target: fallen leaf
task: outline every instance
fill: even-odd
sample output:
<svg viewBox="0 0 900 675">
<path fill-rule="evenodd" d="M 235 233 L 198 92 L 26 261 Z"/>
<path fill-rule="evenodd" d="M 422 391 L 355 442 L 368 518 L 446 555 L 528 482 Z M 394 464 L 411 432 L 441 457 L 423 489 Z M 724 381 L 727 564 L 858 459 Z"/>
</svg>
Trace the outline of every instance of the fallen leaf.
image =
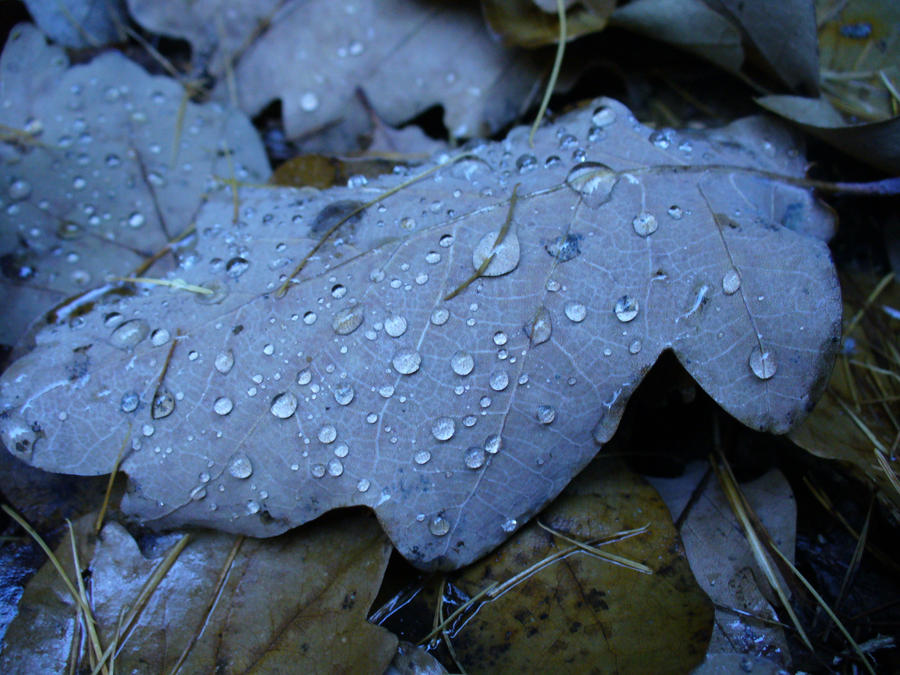
<svg viewBox="0 0 900 675">
<path fill-rule="evenodd" d="M 499 36 L 505 44 L 527 47 L 536 47 L 555 43 L 559 41 L 559 24 L 556 0 L 482 0 L 482 6 L 485 18 L 493 32 Z M 573 39 L 582 35 L 603 30 L 615 7 L 616 0 L 565 0 L 567 31 L 568 38 Z"/>
<path fill-rule="evenodd" d="M 0 291 L 4 296 L 4 320 L 0 325 L 0 343 L 13 344 L 30 323 L 69 296 L 91 289 L 112 277 L 126 276 L 190 224 L 217 176 L 231 177 L 230 166 L 239 180 L 263 181 L 269 174 L 268 163 L 256 133 L 244 115 L 216 104 L 197 105 L 186 101 L 182 86 L 167 78 L 151 76 L 117 52 L 104 53 L 88 64 L 70 67 L 62 49 L 47 45 L 41 33 L 28 24 L 14 27 L 0 60 L 0 124 L 7 126 L 2 145 L 0 235 Z"/>
<path fill-rule="evenodd" d="M 97 47 L 122 39 L 124 34 L 120 29 L 126 22 L 124 7 L 124 0 L 105 0 L 101 2 L 94 0 L 55 0 L 51 3 L 44 0 L 24 0 L 29 13 L 40 29 L 55 42 L 61 45 L 74 48 Z"/>
<path fill-rule="evenodd" d="M 220 673 L 271 672 L 335 673 L 382 672 L 394 656 L 397 640 L 390 632 L 365 622 L 365 614 L 376 593 L 392 548 L 371 516 L 357 514 L 332 516 L 277 539 L 258 541 L 220 534 L 198 534 L 189 542 L 160 582 L 128 636 L 117 637 L 116 672 L 170 672 L 191 641 L 195 640 L 181 665 L 181 672 L 207 672 L 213 663 Z M 76 574 L 86 575 L 97 632 L 104 648 L 113 641 L 160 559 L 145 557 L 127 531 L 116 523 L 108 523 L 97 537 L 93 535 L 93 516 L 77 521 L 75 529 L 81 567 L 75 570 L 68 537 L 55 551 L 70 579 Z M 70 662 L 87 664 L 85 641 L 76 637 L 84 626 L 76 618 L 76 606 L 56 570 L 48 563 L 29 581 L 20 603 L 19 614 L 9 627 L 0 661 L 2 672 L 66 672 Z"/>
<path fill-rule="evenodd" d="M 654 131 L 639 124 L 621 104 L 603 99 L 539 131 L 530 149 L 525 128 L 515 129 L 504 142 L 484 144 L 442 164 L 426 164 L 424 179 L 387 175 L 361 188 L 335 188 L 313 195 L 284 188 L 241 189 L 241 223 L 231 226 L 232 203 L 225 198 L 209 201 L 197 219 L 197 259 L 170 274 L 207 293 L 155 286 L 98 299 L 94 311 L 42 331 L 35 350 L 9 367 L 0 380 L 0 435 L 12 454 L 43 469 L 88 475 L 109 472 L 129 424 L 136 434 L 122 468 L 133 484 L 123 507 L 146 521 L 199 524 L 256 535 L 274 535 L 336 507 L 360 504 L 373 508 L 400 552 L 421 568 L 454 568 L 486 554 L 557 495 L 613 434 L 626 401 L 663 350 L 671 349 L 697 382 L 730 413 L 752 427 L 782 434 L 808 413 L 829 374 L 840 329 L 839 289 L 825 242 L 805 232 L 830 232 L 832 217 L 804 190 L 758 172 L 801 175 L 804 163 L 785 130 L 762 119 L 748 119 L 706 134 Z M 316 241 L 346 218 L 337 236 L 319 247 Z"/>
<path fill-rule="evenodd" d="M 545 672 L 687 673 L 703 660 L 712 629 L 713 607 L 692 576 L 664 502 L 642 478 L 613 461 L 600 459 L 576 480 L 539 519 L 548 527 L 581 542 L 647 526 L 647 531 L 616 543 L 598 546 L 599 550 L 650 566 L 653 574 L 644 574 L 581 551 L 571 553 L 540 569 L 484 605 L 453 634 L 452 645 L 466 673 Z M 470 597 L 494 583 L 501 583 L 573 545 L 531 522 L 494 553 L 464 571 L 454 583 Z"/>
</svg>

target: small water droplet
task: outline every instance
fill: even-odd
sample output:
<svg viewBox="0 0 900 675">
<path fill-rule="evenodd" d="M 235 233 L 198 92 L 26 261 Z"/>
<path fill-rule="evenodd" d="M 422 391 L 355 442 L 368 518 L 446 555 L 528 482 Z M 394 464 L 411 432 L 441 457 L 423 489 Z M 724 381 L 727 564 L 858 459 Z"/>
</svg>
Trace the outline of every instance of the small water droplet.
<svg viewBox="0 0 900 675">
<path fill-rule="evenodd" d="M 436 516 L 430 520 L 428 527 L 431 533 L 436 536 L 444 536 L 449 532 L 450 526 L 449 522 L 442 516 Z"/>
<path fill-rule="evenodd" d="M 276 417 L 280 419 L 289 419 L 294 413 L 298 405 L 298 399 L 292 392 L 283 392 L 276 395 L 272 400 L 270 408 L 271 413 Z"/>
<path fill-rule="evenodd" d="M 731 268 L 724 274 L 722 282 L 723 292 L 728 295 L 732 295 L 739 290 L 741 283 L 741 278 L 739 273 L 735 268 Z"/>
<path fill-rule="evenodd" d="M 437 308 L 433 310 L 430 319 L 433 325 L 438 326 L 444 325 L 448 321 L 449 317 L 449 311 L 444 308 Z"/>
<path fill-rule="evenodd" d="M 479 469 L 484 465 L 486 456 L 485 455 L 485 451 L 481 448 L 477 446 L 472 446 L 466 450 L 464 458 L 466 467 L 470 469 Z"/>
<path fill-rule="evenodd" d="M 408 326 L 407 321 L 403 316 L 395 315 L 390 315 L 384 321 L 384 331 L 391 337 L 397 338 L 402 336 L 406 331 Z"/>
<path fill-rule="evenodd" d="M 475 270 L 479 270 L 486 260 L 491 258 L 486 268 L 481 272 L 481 276 L 492 277 L 501 276 L 507 274 L 516 268 L 520 259 L 520 248 L 518 236 L 513 232 L 507 232 L 505 237 L 498 244 L 497 242 L 500 237 L 500 231 L 485 234 L 473 250 L 472 263 Z"/>
<path fill-rule="evenodd" d="M 777 369 L 777 364 L 774 352 L 770 350 L 763 351 L 758 345 L 751 352 L 749 359 L 749 365 L 751 370 L 755 376 L 762 380 L 767 380 L 773 377 Z"/>
<path fill-rule="evenodd" d="M 582 239 L 582 235 L 569 233 L 555 238 L 545 243 L 544 247 L 548 254 L 552 257 L 559 263 L 563 263 L 571 261 L 581 254 L 580 243 Z M 548 281 L 548 290 L 550 285 Z"/>
<path fill-rule="evenodd" d="M 658 227 L 657 218 L 652 214 L 647 212 L 643 212 L 634 217 L 632 223 L 635 233 L 642 237 L 646 237 L 654 233 Z"/>
<path fill-rule="evenodd" d="M 190 497 L 192 501 L 199 501 L 205 498 L 207 494 L 206 488 L 202 486 L 196 486 L 190 493 Z"/>
<path fill-rule="evenodd" d="M 343 385 L 339 385 L 334 391 L 334 397 L 336 402 L 340 405 L 345 406 L 350 404 L 355 396 L 355 392 L 352 386 L 345 384 Z"/>
<path fill-rule="evenodd" d="M 337 284 L 332 287 L 331 292 L 332 297 L 336 299 L 341 299 L 346 295 L 347 291 L 346 287 L 341 284 Z"/>
<path fill-rule="evenodd" d="M 504 371 L 497 371 L 492 373 L 489 380 L 490 387 L 495 391 L 502 391 L 506 389 L 509 383 L 509 379 L 508 374 Z"/>
<path fill-rule="evenodd" d="M 537 407 L 535 414 L 537 420 L 542 424 L 549 425 L 556 419 L 556 410 L 552 407 L 548 405 L 541 405 Z"/>
<path fill-rule="evenodd" d="M 668 215 L 672 218 L 676 220 L 680 220 L 683 216 L 683 210 L 677 205 L 671 205 L 667 210 Z"/>
<path fill-rule="evenodd" d="M 441 261 L 441 254 L 435 251 L 430 251 L 426 254 L 425 259 L 426 263 L 434 265 Z"/>
<path fill-rule="evenodd" d="M 420 450 L 415 453 L 413 458 L 415 463 L 419 465 L 423 465 L 430 461 L 431 457 L 431 453 L 427 450 Z"/>
<path fill-rule="evenodd" d="M 608 106 L 599 106 L 593 111 L 591 119 L 592 124 L 601 128 L 609 126 L 615 122 L 616 118 L 616 113 L 614 109 Z"/>
<path fill-rule="evenodd" d="M 576 323 L 582 322 L 586 317 L 586 308 L 583 304 L 575 302 L 568 302 L 565 306 L 564 311 L 567 318 Z"/>
<path fill-rule="evenodd" d="M 264 355 L 270 356 L 274 354 L 274 347 L 275 346 L 270 343 L 265 345 L 264 344 L 263 351 L 262 349 Z"/>
<path fill-rule="evenodd" d="M 139 212 L 133 212 L 129 217 L 127 222 L 130 227 L 135 228 L 141 227 L 145 223 L 145 218 L 143 214 Z"/>
<path fill-rule="evenodd" d="M 320 442 L 324 444 L 329 444 L 335 441 L 337 437 L 337 431 L 334 425 L 326 424 L 321 427 L 317 433 L 317 437 Z"/>
<path fill-rule="evenodd" d="M 310 469 L 312 476 L 316 478 L 320 478 L 324 476 L 326 471 L 324 464 L 318 463 L 312 465 Z"/>
<path fill-rule="evenodd" d="M 642 344 L 640 340 L 634 340 L 629 346 L 629 353 L 634 355 L 639 353 L 642 348 Z"/>
<path fill-rule="evenodd" d="M 318 108 L 319 104 L 318 96 L 314 92 L 308 91 L 301 95 L 300 100 L 300 106 L 303 111 L 312 112 Z"/>
<path fill-rule="evenodd" d="M 445 234 L 440 237 L 439 244 L 440 246 L 446 248 L 451 246 L 454 242 L 454 236 L 450 234 Z"/>
<path fill-rule="evenodd" d="M 439 417 L 432 423 L 432 433 L 435 438 L 440 441 L 445 441 L 451 439 L 455 432 L 455 421 L 449 417 Z"/>
<path fill-rule="evenodd" d="M 17 201 L 28 198 L 31 194 L 32 188 L 31 184 L 27 181 L 23 179 L 13 180 L 8 189 L 8 193 L 10 200 Z"/>
<path fill-rule="evenodd" d="M 509 533 L 513 532 L 516 528 L 518 524 L 516 520 L 511 518 L 506 520 L 502 523 L 501 528 L 504 532 Z"/>
<path fill-rule="evenodd" d="M 298 372 L 297 379 L 297 384 L 303 386 L 309 384 L 312 378 L 312 374 L 309 368 L 304 368 Z"/>
<path fill-rule="evenodd" d="M 617 300 L 614 308 L 614 312 L 617 318 L 622 322 L 630 322 L 637 316 L 639 309 L 638 303 L 636 299 L 629 295 L 624 295 Z"/>
<path fill-rule="evenodd" d="M 150 338 L 153 346 L 160 346 L 164 345 L 169 342 L 170 338 L 170 334 L 168 330 L 161 328 L 162 329 L 157 329 L 152 332 Z"/>
<path fill-rule="evenodd" d="M 140 401 L 138 393 L 131 391 L 133 392 L 126 392 L 121 399 L 121 408 L 123 412 L 130 413 L 137 409 Z"/>
<path fill-rule="evenodd" d="M 154 398 L 151 410 L 151 417 L 154 419 L 162 419 L 171 415 L 175 408 L 176 404 L 175 398 L 168 389 L 162 387 L 158 389 Z"/>
<path fill-rule="evenodd" d="M 390 398 L 394 393 L 395 389 L 393 385 L 387 384 L 389 385 L 384 385 L 380 387 L 378 391 L 379 395 L 385 398 Z"/>
<path fill-rule="evenodd" d="M 316 313 L 312 311 L 306 311 L 303 316 L 303 320 L 304 324 L 309 325 L 314 324 L 317 319 Z"/>
<path fill-rule="evenodd" d="M 418 371 L 422 360 L 420 354 L 413 350 L 401 350 L 394 355 L 392 359 L 392 365 L 397 372 L 403 375 L 411 375 Z"/>
<path fill-rule="evenodd" d="M 658 130 L 652 132 L 649 137 L 649 141 L 656 147 L 662 149 L 666 149 L 670 146 L 674 136 L 674 130 L 665 128 Z"/>
<path fill-rule="evenodd" d="M 498 331 L 494 333 L 492 340 L 493 339 L 494 344 L 498 346 L 502 346 L 506 344 L 508 340 L 507 335 L 502 331 Z"/>
<path fill-rule="evenodd" d="M 461 376 L 466 376 L 470 374 L 474 368 L 474 358 L 469 352 L 463 351 L 456 351 L 451 358 L 451 367 L 454 373 Z"/>
<path fill-rule="evenodd" d="M 233 257 L 226 264 L 226 272 L 230 277 L 235 278 L 239 277 L 248 269 L 250 264 L 249 261 L 242 257 Z"/>
<path fill-rule="evenodd" d="M 552 333 L 552 322 L 549 310 L 545 307 L 541 305 L 535 313 L 531 321 L 527 322 L 523 327 L 525 334 L 530 338 L 532 345 L 539 345 L 549 340 Z"/>
<path fill-rule="evenodd" d="M 371 485 L 370 480 L 363 478 L 358 481 L 357 486 L 357 490 L 362 493 L 366 492 L 370 489 Z"/>
<path fill-rule="evenodd" d="M 247 479 L 252 475 L 253 471 L 252 463 L 249 457 L 242 452 L 238 452 L 230 458 L 228 466 L 228 473 L 233 477 L 237 479 Z"/>
<path fill-rule="evenodd" d="M 527 153 L 518 157 L 516 161 L 516 167 L 519 173 L 525 173 L 534 169 L 537 165 L 537 159 L 534 154 Z"/>
<path fill-rule="evenodd" d="M 356 304 L 338 311 L 333 320 L 332 325 L 334 332 L 339 335 L 348 335 L 354 332 L 363 323 L 364 317 L 364 311 L 362 305 Z"/>
<path fill-rule="evenodd" d="M 334 477 L 338 477 L 343 474 L 344 468 L 342 462 L 337 458 L 333 458 L 328 461 L 327 467 L 327 471 L 330 476 Z"/>
<path fill-rule="evenodd" d="M 486 437 L 484 444 L 484 449 L 486 453 L 491 454 L 495 454 L 500 450 L 502 443 L 502 438 L 498 435 L 490 435 Z"/>
<path fill-rule="evenodd" d="M 147 337 L 150 331 L 149 326 L 145 320 L 141 319 L 133 319 L 120 324 L 112 333 L 110 339 L 113 346 L 122 349 L 130 349 L 134 347 Z"/>
<path fill-rule="evenodd" d="M 231 349 L 218 353 L 214 361 L 214 366 L 217 371 L 222 374 L 226 374 L 230 372 L 234 364 L 234 355 Z"/>
<path fill-rule="evenodd" d="M 220 397 L 215 400 L 213 408 L 216 413 L 223 416 L 229 414 L 233 409 L 233 403 L 231 399 L 227 397 Z"/>
</svg>

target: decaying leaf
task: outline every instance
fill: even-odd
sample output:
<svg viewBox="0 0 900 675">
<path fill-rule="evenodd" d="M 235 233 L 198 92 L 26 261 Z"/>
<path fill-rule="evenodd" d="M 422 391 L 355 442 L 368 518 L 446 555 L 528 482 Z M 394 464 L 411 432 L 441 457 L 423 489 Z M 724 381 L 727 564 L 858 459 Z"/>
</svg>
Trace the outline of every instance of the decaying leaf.
<svg viewBox="0 0 900 675">
<path fill-rule="evenodd" d="M 122 38 L 121 26 L 125 24 L 124 0 L 56 0 L 49 2 L 42 0 L 24 0 L 30 15 L 42 30 L 54 41 L 64 46 L 77 48 L 90 47 L 97 47 Z"/>
<path fill-rule="evenodd" d="M 453 647 L 467 673 L 517 672 L 550 672 L 689 673 L 704 657 L 713 625 L 713 606 L 692 576 L 664 503 L 646 481 L 612 460 L 595 461 L 540 518 L 543 525 L 581 542 L 647 526 L 647 531 L 617 543 L 600 545 L 598 549 L 648 566 L 653 573 L 645 574 L 596 557 L 584 551 L 572 552 L 521 580 L 497 598 L 485 603 L 452 637 Z M 531 523 L 494 553 L 464 571 L 455 583 L 471 597 L 494 583 L 502 583 L 574 545 Z"/>
<path fill-rule="evenodd" d="M 207 672 L 213 664 L 220 673 L 273 672 L 333 673 L 382 672 L 394 656 L 398 640 L 386 630 L 367 623 L 364 616 L 377 591 L 392 548 L 373 518 L 359 513 L 330 517 L 277 539 L 260 541 L 219 534 L 200 534 L 190 541 L 154 590 L 133 629 L 124 635 L 124 623 L 161 558 L 146 558 L 126 530 L 116 523 L 107 524 L 98 536 L 93 535 L 93 515 L 77 521 L 75 528 L 81 567 L 76 571 L 68 538 L 55 551 L 70 579 L 86 573 L 97 631 L 103 649 L 118 643 L 115 672 L 169 672 L 185 653 L 179 672 Z M 9 627 L 0 661 L 2 672 L 64 673 L 71 663 L 87 665 L 87 638 L 78 634 L 85 626 L 77 620 L 75 603 L 53 566 L 47 563 L 29 583 L 20 603 L 19 614 Z"/>
<path fill-rule="evenodd" d="M 558 9 L 556 0 L 482 0 L 482 6 L 485 18 L 492 31 L 501 37 L 505 43 L 526 47 L 533 47 L 556 43 L 559 39 Z M 615 7 L 616 0 L 564 0 L 566 15 L 567 35 L 571 38 L 598 31 L 604 28 Z"/>
<path fill-rule="evenodd" d="M 126 276 L 191 223 L 215 175 L 253 181 L 265 180 L 270 170 L 254 127 L 241 113 L 216 104 L 198 105 L 186 101 L 182 87 L 168 78 L 151 76 L 117 52 L 104 53 L 88 64 L 70 67 L 62 49 L 47 45 L 43 36 L 32 25 L 15 26 L 0 60 L 0 124 L 5 125 L 2 148 L 0 211 L 0 292 L 4 297 L 4 319 L 0 324 L 0 343 L 13 344 L 29 323 L 69 296 L 105 282 L 108 276 Z"/>
<path fill-rule="evenodd" d="M 241 221 L 233 227 L 230 199 L 211 200 L 197 218 L 197 259 L 170 274 L 204 293 L 157 286 L 122 287 L 75 321 L 62 322 L 39 333 L 35 350 L 9 367 L 0 381 L 0 435 L 12 454 L 41 468 L 85 475 L 109 472 L 129 426 L 136 434 L 122 466 L 133 484 L 123 507 L 150 522 L 204 525 L 256 535 L 274 535 L 337 507 L 362 504 L 373 509 L 401 553 L 422 568 L 456 567 L 484 555 L 557 495 L 613 434 L 628 397 L 663 350 L 671 349 L 693 377 L 732 415 L 758 429 L 784 433 L 810 410 L 830 370 L 840 327 L 839 289 L 825 242 L 806 233 L 829 233 L 832 217 L 805 191 L 759 170 L 800 176 L 804 163 L 785 130 L 763 119 L 747 119 L 705 134 L 646 129 L 615 101 L 600 100 L 540 130 L 529 148 L 524 128 L 435 165 L 417 182 L 399 174 L 314 194 L 283 188 L 241 189 Z M 319 246 L 316 240 L 344 221 L 336 236 Z"/>
</svg>

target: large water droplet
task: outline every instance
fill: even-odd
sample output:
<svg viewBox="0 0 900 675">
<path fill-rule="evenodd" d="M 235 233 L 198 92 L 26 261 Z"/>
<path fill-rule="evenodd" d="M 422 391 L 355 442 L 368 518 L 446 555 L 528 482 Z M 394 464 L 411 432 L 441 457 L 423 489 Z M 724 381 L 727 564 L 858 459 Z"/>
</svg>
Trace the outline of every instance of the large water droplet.
<svg viewBox="0 0 900 675">
<path fill-rule="evenodd" d="M 421 357 L 419 353 L 413 350 L 401 350 L 394 355 L 392 359 L 392 365 L 397 372 L 403 375 L 411 375 L 418 371 L 421 364 Z"/>
<path fill-rule="evenodd" d="M 451 439 L 455 432 L 455 421 L 449 417 L 439 417 L 432 423 L 432 433 L 435 438 L 440 441 L 445 441 Z"/>
<path fill-rule="evenodd" d="M 317 319 L 316 313 L 312 311 L 306 311 L 303 316 L 303 320 L 304 324 L 309 325 L 314 324 Z"/>
<path fill-rule="evenodd" d="M 461 376 L 466 376 L 470 374 L 474 368 L 475 365 L 473 356 L 469 352 L 463 351 L 456 351 L 451 358 L 451 367 L 454 373 Z"/>
<path fill-rule="evenodd" d="M 223 416 L 229 414 L 233 408 L 233 403 L 231 399 L 227 397 L 220 397 L 215 400 L 213 408 L 216 413 Z"/>
<path fill-rule="evenodd" d="M 527 153 L 518 157 L 516 161 L 516 167 L 519 173 L 525 173 L 534 169 L 537 165 L 537 159 L 534 154 Z"/>
<path fill-rule="evenodd" d="M 355 396 L 355 392 L 352 386 L 345 384 L 343 385 L 339 385 L 334 391 L 334 397 L 336 402 L 340 405 L 345 406 L 350 404 Z"/>
<path fill-rule="evenodd" d="M 576 323 L 583 321 L 586 317 L 586 308 L 583 304 L 575 302 L 570 302 L 565 305 L 564 311 L 567 318 Z"/>
<path fill-rule="evenodd" d="M 493 277 L 507 274 L 517 267 L 520 257 L 520 249 L 518 236 L 513 232 L 507 232 L 505 237 L 497 244 L 500 235 L 499 231 L 485 234 L 473 250 L 472 265 L 478 271 L 487 259 L 493 256 L 481 276 Z"/>
<path fill-rule="evenodd" d="M 157 391 L 152 403 L 151 416 L 154 419 L 161 419 L 171 415 L 175 408 L 176 404 L 175 398 L 168 389 L 161 387 Z"/>
<path fill-rule="evenodd" d="M 601 128 L 609 126 L 615 122 L 616 118 L 616 113 L 614 109 L 608 106 L 603 105 L 594 109 L 591 119 L 592 124 Z"/>
<path fill-rule="evenodd" d="M 605 164 L 594 162 L 582 162 L 574 166 L 569 172 L 566 179 L 567 185 L 581 196 L 583 201 L 592 208 L 596 208 L 608 202 L 611 198 L 612 192 L 619 179 L 619 174 Z"/>
<path fill-rule="evenodd" d="M 137 409 L 140 401 L 139 396 L 135 391 L 131 391 L 126 393 L 122 396 L 120 405 L 123 412 L 130 413 Z"/>
<path fill-rule="evenodd" d="M 500 450 L 502 443 L 502 438 L 498 435 L 495 434 L 487 436 L 484 442 L 484 448 L 485 452 L 491 454 L 495 454 Z"/>
<path fill-rule="evenodd" d="M 436 536 L 444 536 L 449 532 L 450 526 L 449 521 L 442 516 L 436 516 L 429 521 L 429 531 Z"/>
<path fill-rule="evenodd" d="M 357 486 L 357 490 L 362 493 L 367 492 L 371 486 L 371 482 L 367 479 L 363 478 L 358 481 Z"/>
<path fill-rule="evenodd" d="M 555 238 L 545 243 L 544 247 L 548 254 L 554 258 L 559 263 L 569 262 L 581 254 L 580 245 L 582 236 L 578 234 L 573 234 L 569 233 Z M 548 291 L 550 284 L 548 281 Z"/>
<path fill-rule="evenodd" d="M 239 479 L 247 479 L 252 475 L 253 471 L 252 463 L 249 457 L 242 452 L 238 452 L 230 458 L 228 466 L 228 473 L 233 477 Z"/>
<path fill-rule="evenodd" d="M 722 281 L 723 292 L 728 295 L 732 295 L 739 290 L 741 283 L 741 278 L 739 273 L 735 268 L 730 268 L 724 275 Z"/>
<path fill-rule="evenodd" d="M 164 345 L 169 342 L 171 336 L 168 330 L 163 328 L 152 331 L 150 338 L 153 346 L 160 346 Z"/>
<path fill-rule="evenodd" d="M 384 321 L 384 331 L 391 337 L 397 338 L 402 336 L 406 331 L 408 326 L 407 321 L 403 316 L 395 315 L 390 315 Z"/>
<path fill-rule="evenodd" d="M 629 295 L 624 295 L 617 300 L 614 308 L 614 312 L 617 318 L 623 322 L 630 322 L 637 316 L 639 309 L 638 303 L 636 299 Z"/>
<path fill-rule="evenodd" d="M 330 476 L 334 477 L 338 477 L 343 474 L 344 468 L 342 462 L 337 458 L 332 458 L 327 465 L 327 471 Z"/>
<path fill-rule="evenodd" d="M 466 450 L 464 458 L 466 467 L 470 469 L 479 469 L 484 465 L 486 456 L 485 455 L 485 451 L 481 448 L 477 446 L 472 446 Z"/>
<path fill-rule="evenodd" d="M 218 353 L 214 361 L 214 366 L 217 371 L 222 374 L 228 374 L 234 365 L 234 355 L 231 349 Z"/>
<path fill-rule="evenodd" d="M 546 405 L 541 405 L 537 407 L 535 414 L 537 420 L 542 424 L 549 425 L 556 419 L 556 411 L 552 406 Z"/>
<path fill-rule="evenodd" d="M 272 400 L 270 408 L 271 413 L 276 417 L 282 419 L 287 419 L 291 417 L 297 409 L 298 403 L 297 397 L 291 392 L 283 392 L 276 395 Z"/>
<path fill-rule="evenodd" d="M 226 272 L 231 278 L 236 278 L 242 275 L 249 267 L 249 261 L 242 257 L 233 257 L 226 264 Z"/>
<path fill-rule="evenodd" d="M 449 317 L 449 311 L 444 308 L 437 308 L 433 310 L 430 319 L 433 325 L 439 326 L 444 325 L 448 321 Z"/>
<path fill-rule="evenodd" d="M 337 431 L 334 425 L 326 424 L 321 427 L 317 433 L 317 437 L 320 442 L 324 444 L 329 444 L 335 441 L 337 437 Z"/>
<path fill-rule="evenodd" d="M 642 212 L 633 218 L 632 223 L 635 233 L 642 237 L 646 237 L 654 233 L 657 229 L 658 225 L 656 217 L 652 214 L 647 212 Z"/>
<path fill-rule="evenodd" d="M 112 333 L 110 339 L 113 346 L 122 349 L 129 349 L 134 347 L 139 343 L 146 338 L 150 331 L 148 323 L 142 319 L 133 319 L 120 324 Z"/>
<path fill-rule="evenodd" d="M 11 183 L 8 189 L 8 194 L 11 200 L 16 201 L 22 200 L 27 198 L 31 195 L 32 187 L 28 181 L 22 179 L 18 179 Z"/>
<path fill-rule="evenodd" d="M 492 373 L 489 380 L 490 387 L 495 391 L 502 391 L 506 389 L 509 383 L 509 379 L 508 374 L 504 371 L 497 371 Z"/>
<path fill-rule="evenodd" d="M 749 365 L 751 370 L 755 376 L 762 380 L 766 380 L 772 378 L 776 372 L 777 368 L 776 358 L 774 352 L 770 350 L 763 351 L 758 345 L 751 352 L 749 359 Z"/>
<path fill-rule="evenodd" d="M 431 457 L 431 453 L 427 450 L 420 450 L 415 453 L 413 458 L 415 463 L 419 465 L 423 465 L 430 461 Z"/>
<path fill-rule="evenodd" d="M 508 340 L 507 335 L 502 331 L 496 331 L 493 336 L 492 339 L 495 345 L 502 346 L 506 344 Z"/>
<path fill-rule="evenodd" d="M 549 340 L 552 333 L 552 322 L 549 310 L 545 307 L 541 305 L 536 311 L 532 320 L 526 323 L 523 328 L 525 333 L 530 339 L 533 345 L 539 345 Z"/>
<path fill-rule="evenodd" d="M 348 335 L 352 333 L 363 323 L 364 317 L 364 311 L 362 305 L 356 304 L 338 311 L 333 320 L 332 325 L 334 332 L 339 335 Z"/>
</svg>

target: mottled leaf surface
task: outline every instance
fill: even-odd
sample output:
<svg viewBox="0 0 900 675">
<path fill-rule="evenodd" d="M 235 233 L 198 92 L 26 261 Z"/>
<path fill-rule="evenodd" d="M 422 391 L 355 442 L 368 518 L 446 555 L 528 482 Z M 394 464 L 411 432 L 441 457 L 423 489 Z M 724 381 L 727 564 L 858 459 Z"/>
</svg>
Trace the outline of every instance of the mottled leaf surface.
<svg viewBox="0 0 900 675">
<path fill-rule="evenodd" d="M 108 276 L 125 276 L 189 225 L 217 176 L 230 177 L 231 167 L 240 180 L 264 180 L 270 171 L 262 145 L 248 119 L 238 111 L 215 104 L 197 105 L 186 101 L 182 87 L 169 78 L 151 76 L 117 52 L 106 52 L 87 64 L 70 67 L 62 49 L 48 45 L 35 27 L 23 24 L 13 28 L 0 62 L 0 123 L 9 128 L 0 147 L 0 292 L 4 297 L 4 319 L 0 324 L 0 343 L 13 344 L 32 321 L 67 297 L 103 283 Z"/>
<path fill-rule="evenodd" d="M 731 414 L 757 429 L 783 433 L 807 413 L 830 370 L 840 322 L 839 288 L 822 235 L 830 232 L 831 218 L 806 191 L 759 175 L 757 168 L 798 176 L 804 162 L 785 130 L 757 118 L 703 134 L 648 130 L 617 102 L 601 100 L 539 131 L 531 148 L 521 127 L 504 141 L 471 149 L 353 216 L 353 209 L 405 181 L 398 173 L 359 187 L 322 191 L 275 188 L 241 190 L 241 222 L 232 227 L 230 199 L 209 202 L 198 217 L 197 260 L 171 274 L 212 291 L 207 295 L 153 285 L 105 299 L 83 317 L 44 330 L 34 351 L 12 365 L 0 380 L 0 434 L 9 451 L 36 466 L 65 473 L 108 473 L 129 430 L 131 450 L 121 464 L 133 486 L 123 507 L 150 521 L 199 524 L 256 535 L 276 534 L 342 505 L 371 506 L 400 552 L 420 567 L 456 567 L 487 553 L 558 494 L 613 434 L 630 393 L 664 349 L 671 349 L 695 379 Z M 336 237 L 315 251 L 314 242 L 343 216 L 350 216 Z M 310 253 L 310 261 L 297 275 L 291 272 Z"/>
<path fill-rule="evenodd" d="M 64 46 L 78 48 L 97 47 L 124 38 L 124 32 L 119 28 L 125 23 L 124 0 L 56 0 L 49 2 L 42 0 L 24 0 L 29 13 L 36 23 L 51 39 Z"/>
<path fill-rule="evenodd" d="M 212 663 L 220 673 L 277 672 L 334 673 L 382 672 L 394 655 L 398 639 L 389 632 L 366 622 L 365 615 L 377 591 L 392 548 L 372 517 L 358 513 L 327 518 L 279 538 L 267 541 L 244 539 L 219 533 L 194 535 L 154 591 L 126 641 L 119 637 L 115 671 L 169 673 L 190 644 L 179 672 L 208 672 Z M 146 558 L 131 535 L 117 523 L 107 524 L 98 536 L 93 535 L 94 514 L 75 523 L 80 565 L 76 573 L 68 537 L 55 551 L 70 579 L 78 572 L 89 572 L 88 582 L 97 631 L 104 647 L 111 644 L 165 551 Z M 0 666 L 7 673 L 66 672 L 69 663 L 88 664 L 85 641 L 76 637 L 80 628 L 75 604 L 53 566 L 47 562 L 26 587 L 17 616 L 6 635 Z"/>
</svg>

